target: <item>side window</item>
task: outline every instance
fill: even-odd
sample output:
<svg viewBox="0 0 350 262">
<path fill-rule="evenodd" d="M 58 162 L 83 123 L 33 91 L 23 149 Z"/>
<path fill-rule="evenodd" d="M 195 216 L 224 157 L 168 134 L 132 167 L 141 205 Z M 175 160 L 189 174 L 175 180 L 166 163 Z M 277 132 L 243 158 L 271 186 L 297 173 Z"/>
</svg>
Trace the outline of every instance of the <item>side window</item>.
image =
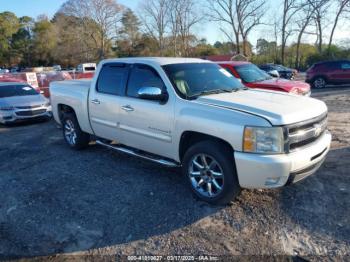
<svg viewBox="0 0 350 262">
<path fill-rule="evenodd" d="M 159 75 L 152 67 L 144 65 L 136 65 L 131 71 L 131 72 L 128 83 L 127 92 L 127 96 L 133 97 L 137 98 L 139 89 L 143 87 L 157 87 L 163 90 L 165 89 L 165 87 L 163 81 Z"/>
<path fill-rule="evenodd" d="M 340 68 L 340 64 L 335 62 L 331 62 L 326 64 L 326 68 L 330 70 L 336 70 Z"/>
<path fill-rule="evenodd" d="M 343 62 L 341 65 L 341 69 L 345 70 L 349 70 L 350 68 L 350 62 Z"/>
<path fill-rule="evenodd" d="M 122 95 L 126 82 L 128 70 L 128 67 L 124 64 L 108 64 L 104 65 L 100 72 L 99 77 L 97 83 L 97 91 L 101 93 L 109 94 L 114 95 Z"/>
</svg>

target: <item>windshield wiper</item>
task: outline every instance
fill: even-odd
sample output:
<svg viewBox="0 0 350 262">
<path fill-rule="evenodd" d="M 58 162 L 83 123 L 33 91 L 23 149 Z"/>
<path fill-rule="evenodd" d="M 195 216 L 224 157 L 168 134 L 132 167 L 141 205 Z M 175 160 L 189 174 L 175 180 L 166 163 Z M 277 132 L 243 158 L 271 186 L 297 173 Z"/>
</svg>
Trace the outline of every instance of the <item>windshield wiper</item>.
<svg viewBox="0 0 350 262">
<path fill-rule="evenodd" d="M 223 89 L 207 90 L 202 91 L 199 93 L 197 93 L 191 96 L 188 97 L 191 98 L 202 96 L 205 95 L 216 94 L 228 92 L 228 93 L 235 92 L 239 90 L 239 88 L 236 88 L 232 89 Z"/>
</svg>

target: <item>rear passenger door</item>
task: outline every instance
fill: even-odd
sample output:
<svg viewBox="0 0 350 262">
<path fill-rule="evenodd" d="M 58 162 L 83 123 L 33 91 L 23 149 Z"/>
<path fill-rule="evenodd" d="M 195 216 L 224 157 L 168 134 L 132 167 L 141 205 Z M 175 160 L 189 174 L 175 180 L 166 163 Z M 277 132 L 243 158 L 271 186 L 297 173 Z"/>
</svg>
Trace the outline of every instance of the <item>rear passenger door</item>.
<svg viewBox="0 0 350 262">
<path fill-rule="evenodd" d="M 91 88 L 89 96 L 89 115 L 91 126 L 96 136 L 98 136 L 107 139 L 120 141 L 121 137 L 121 133 L 118 128 L 120 117 L 121 96 L 124 94 L 128 75 L 129 68 L 128 64 L 122 63 L 108 63 L 103 65 L 98 78 L 95 88 Z"/>
<path fill-rule="evenodd" d="M 146 100 L 138 98 L 138 92 L 141 87 L 157 87 L 166 92 L 166 87 L 162 78 L 154 68 L 148 65 L 140 64 L 134 64 L 130 70 L 126 94 L 122 99 L 121 110 L 121 119 L 120 128 L 122 132 L 122 143 L 129 146 L 158 155 L 166 156 L 170 158 L 173 156 L 172 139 L 174 124 L 174 101 L 171 96 L 165 104 L 158 101 Z"/>
</svg>

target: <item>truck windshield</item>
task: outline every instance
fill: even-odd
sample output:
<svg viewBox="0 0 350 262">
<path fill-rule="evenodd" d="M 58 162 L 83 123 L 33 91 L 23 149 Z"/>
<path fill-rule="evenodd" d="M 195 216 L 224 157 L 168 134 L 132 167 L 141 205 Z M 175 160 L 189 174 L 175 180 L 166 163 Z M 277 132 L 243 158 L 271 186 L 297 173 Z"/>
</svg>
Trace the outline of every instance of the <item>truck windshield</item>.
<svg viewBox="0 0 350 262">
<path fill-rule="evenodd" d="M 39 93 L 34 89 L 30 86 L 26 85 L 7 85 L 3 86 L 0 86 L 0 98 L 10 97 L 19 96 L 38 95 Z"/>
<path fill-rule="evenodd" d="M 180 64 L 174 64 L 164 65 L 163 68 L 173 85 L 184 98 L 193 98 L 204 95 L 215 93 L 236 91 L 244 87 L 235 77 L 234 77 L 224 69 L 217 65 L 212 63 L 184 63 Z"/>
<path fill-rule="evenodd" d="M 235 66 L 235 68 L 242 80 L 246 83 L 260 82 L 266 80 L 271 79 L 273 78 L 264 71 L 260 69 L 256 66 L 252 64 L 245 64 L 243 65 Z"/>
</svg>

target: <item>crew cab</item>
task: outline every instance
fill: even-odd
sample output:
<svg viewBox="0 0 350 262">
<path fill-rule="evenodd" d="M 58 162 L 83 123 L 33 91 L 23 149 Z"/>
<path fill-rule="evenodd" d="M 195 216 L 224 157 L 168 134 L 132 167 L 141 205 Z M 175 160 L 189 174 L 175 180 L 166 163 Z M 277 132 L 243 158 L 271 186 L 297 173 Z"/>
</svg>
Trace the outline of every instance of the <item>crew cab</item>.
<svg viewBox="0 0 350 262">
<path fill-rule="evenodd" d="M 244 85 L 250 88 L 257 88 L 270 90 L 283 92 L 292 93 L 300 95 L 310 96 L 311 93 L 309 84 L 299 81 L 294 81 L 281 78 L 274 78 L 264 71 L 259 68 L 255 65 L 249 62 L 241 61 L 228 61 L 226 62 L 218 62 L 219 65 L 224 68 L 234 76 L 242 81 Z"/>
<path fill-rule="evenodd" d="M 120 151 L 170 167 L 180 166 L 189 186 L 196 197 L 213 204 L 225 204 L 233 200 L 240 192 L 241 188 L 277 188 L 296 182 L 314 173 L 322 164 L 330 147 L 331 136 L 327 129 L 327 107 L 323 102 L 312 98 L 270 91 L 247 89 L 233 76 L 215 63 L 199 59 L 179 58 L 121 58 L 105 60 L 100 63 L 93 80 L 78 80 L 55 82 L 50 83 L 51 100 L 54 118 L 62 126 L 63 136 L 68 145 L 74 149 L 83 149 L 92 141 L 116 151 Z"/>
</svg>

